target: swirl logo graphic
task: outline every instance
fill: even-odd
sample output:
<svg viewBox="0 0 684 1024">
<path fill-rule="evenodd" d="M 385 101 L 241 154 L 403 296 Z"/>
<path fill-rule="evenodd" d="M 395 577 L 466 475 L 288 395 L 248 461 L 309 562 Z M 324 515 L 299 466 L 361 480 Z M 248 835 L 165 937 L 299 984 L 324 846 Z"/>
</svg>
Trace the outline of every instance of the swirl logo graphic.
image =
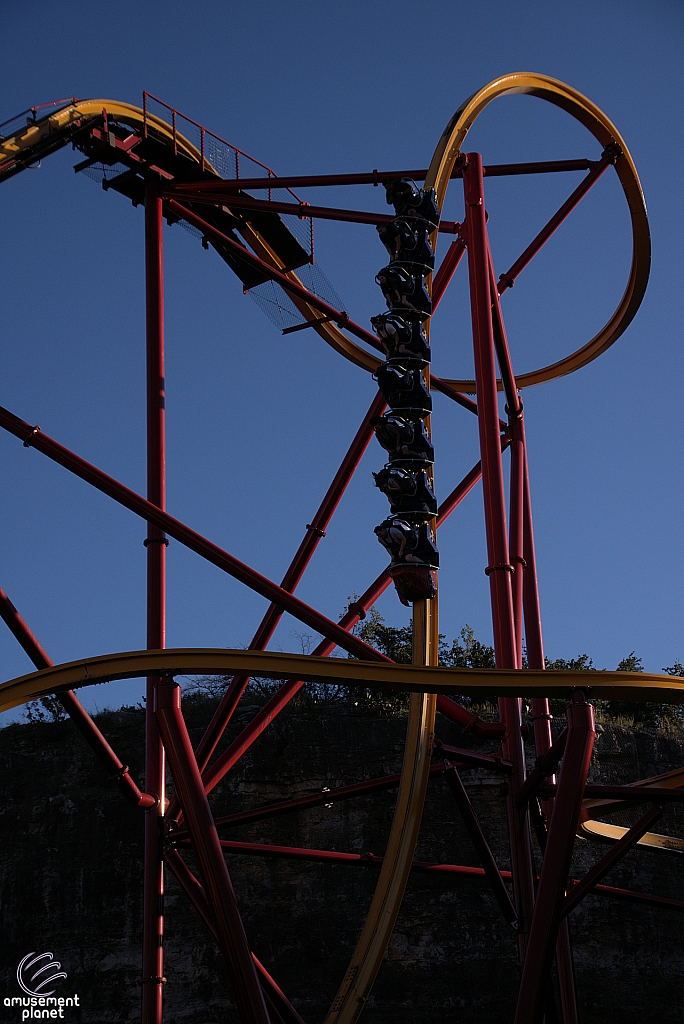
<svg viewBox="0 0 684 1024">
<path fill-rule="evenodd" d="M 67 974 L 60 970 L 61 963 L 53 959 L 53 953 L 47 952 L 37 955 L 33 952 L 26 955 L 18 965 L 16 975 L 19 986 L 28 996 L 41 997 L 51 996 L 55 990 L 44 991 L 44 987 L 60 978 L 67 979 Z"/>
</svg>

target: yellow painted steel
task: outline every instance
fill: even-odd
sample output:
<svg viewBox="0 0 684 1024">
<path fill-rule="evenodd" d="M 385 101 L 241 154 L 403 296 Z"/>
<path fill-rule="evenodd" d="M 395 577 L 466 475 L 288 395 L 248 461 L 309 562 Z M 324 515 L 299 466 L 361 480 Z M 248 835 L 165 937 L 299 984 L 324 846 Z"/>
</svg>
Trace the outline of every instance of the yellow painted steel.
<svg viewBox="0 0 684 1024">
<path fill-rule="evenodd" d="M 571 354 L 548 366 L 515 376 L 517 385 L 521 389 L 571 373 L 597 358 L 619 338 L 634 318 L 644 296 L 649 276 L 651 244 L 645 200 L 634 162 L 622 137 L 609 119 L 593 102 L 571 87 L 551 77 L 534 73 L 512 73 L 495 79 L 468 99 L 457 111 L 445 129 L 431 163 L 425 185 L 436 189 L 441 210 L 451 174 L 468 132 L 477 117 L 492 100 L 506 95 L 523 93 L 539 97 L 565 110 L 586 127 L 602 146 L 616 145 L 620 152 L 614 165 L 627 201 L 632 227 L 632 260 L 626 289 L 614 313 L 604 326 L 591 340 Z M 363 368 L 373 372 L 382 361 L 349 338 L 334 324 L 322 324 L 314 329 L 336 350 Z M 456 391 L 475 393 L 475 381 L 470 379 L 445 379 Z M 318 313 L 301 300 L 292 297 L 292 301 L 308 320 L 316 319 Z M 436 233 L 432 236 L 433 248 L 436 242 Z M 292 280 L 297 280 L 295 273 L 289 273 Z M 282 264 L 272 263 L 280 269 Z"/>
<path fill-rule="evenodd" d="M 0 711 L 5 711 L 45 695 L 68 689 L 116 680 L 163 674 L 240 674 L 328 683 L 346 683 L 353 686 L 409 692 L 426 692 L 475 696 L 543 696 L 567 697 L 574 688 L 584 688 L 591 698 L 607 698 L 684 703 L 684 678 L 667 675 L 616 671 L 560 671 L 426 667 L 342 658 L 326 658 L 286 653 L 228 649 L 172 648 L 159 651 L 138 651 L 109 654 L 54 666 L 0 683 Z"/>
<path fill-rule="evenodd" d="M 437 667 L 437 600 L 414 605 L 414 665 L 408 666 L 250 651 L 188 649 L 121 653 L 57 666 L 0 684 L 0 711 L 50 693 L 116 679 L 162 673 L 253 674 L 321 682 L 341 682 L 373 688 L 408 690 L 412 693 L 401 782 L 388 846 L 369 914 L 349 968 L 325 1024 L 353 1024 L 361 1013 L 391 937 L 413 858 L 428 781 L 437 692 L 479 695 L 565 695 L 574 686 L 588 687 L 593 695 L 652 699 L 654 691 L 667 691 L 667 701 L 684 701 L 684 685 L 672 677 L 630 673 L 601 673 L 598 685 L 595 673 L 567 672 L 549 673 L 509 670 L 442 669 Z M 604 146 L 615 142 L 622 150 L 615 166 L 631 209 L 634 248 L 629 282 L 621 303 L 608 324 L 585 346 L 556 364 L 516 378 L 520 388 L 569 373 L 597 357 L 624 331 L 642 300 L 648 276 L 650 245 L 645 207 L 636 171 L 622 139 L 607 118 L 591 102 L 571 88 L 543 75 L 521 74 L 500 77 L 470 98 L 455 114 L 439 142 L 425 185 L 436 188 L 440 210 L 454 165 L 466 135 L 476 117 L 492 99 L 509 93 L 526 92 L 553 102 L 580 120 Z M 93 100 L 72 104 L 0 144 L 0 167 L 45 136 L 84 118 L 97 117 L 106 108 L 109 118 L 140 130 L 146 118 L 141 108 L 111 100 Z M 313 329 L 338 352 L 368 371 L 374 371 L 382 360 L 360 347 L 333 323 L 323 323 Z M 297 273 L 288 269 L 249 220 L 239 229 L 255 254 L 299 284 Z M 200 151 L 162 120 L 148 112 L 147 123 L 162 139 L 199 164 Z M 581 826 L 587 832 L 604 830 L 602 839 L 626 831 L 591 820 Z M 305 301 L 291 295 L 292 301 L 306 320 L 318 320 L 319 313 Z M 640 842 L 654 846 L 680 842 L 649 833 Z M 474 381 L 448 381 L 460 391 L 474 392 Z"/>
<path fill-rule="evenodd" d="M 627 828 L 589 819 L 578 830 L 579 836 L 605 841 L 616 842 L 628 832 Z M 648 832 L 638 841 L 637 845 L 647 848 L 671 852 L 684 853 L 684 839 Z"/>
<path fill-rule="evenodd" d="M 0 143 L 0 171 L 3 164 L 13 159 L 45 137 L 84 119 L 99 117 L 105 109 L 112 120 L 126 125 L 135 130 L 143 128 L 145 116 L 142 109 L 134 105 L 107 99 L 92 99 L 74 103 L 41 120 L 37 124 L 26 127 Z M 173 128 L 160 118 L 148 112 L 146 118 L 148 126 L 154 128 L 169 144 L 173 145 Z M 199 164 L 200 152 L 185 137 L 177 132 L 176 137 L 178 150 Z M 208 169 L 213 170 L 206 160 L 205 165 Z"/>
<path fill-rule="evenodd" d="M 632 226 L 633 253 L 628 283 L 618 307 L 608 322 L 588 343 L 558 362 L 516 377 L 518 386 L 522 388 L 570 373 L 596 358 L 622 334 L 633 318 L 642 300 L 648 279 L 650 263 L 650 237 L 644 197 L 634 163 L 622 138 L 612 123 L 598 107 L 572 87 L 550 77 L 534 73 L 512 73 L 495 79 L 471 97 L 459 108 L 443 133 L 429 169 L 426 185 L 437 188 L 441 208 L 451 172 L 469 130 L 477 117 L 493 99 L 520 92 L 537 96 L 564 109 L 583 124 L 603 146 L 617 144 L 621 152 L 615 166 L 628 203 Z M 138 130 L 143 124 L 143 110 L 133 105 L 106 99 L 95 99 L 72 104 L 34 125 L 28 126 L 0 144 L 0 167 L 45 136 L 82 118 L 100 116 L 104 107 L 111 118 Z M 317 333 L 338 352 L 367 371 L 373 372 L 381 362 L 378 356 L 365 350 L 333 323 L 314 326 Z M 302 283 L 294 271 L 289 271 L 249 223 L 241 234 L 260 257 L 297 283 Z M 172 127 L 149 112 L 146 120 L 171 146 L 173 142 Z M 175 143 L 185 155 L 199 163 L 201 153 L 178 132 Z M 317 320 L 320 314 L 299 297 L 290 297 L 306 320 Z M 474 380 L 447 380 L 459 391 L 475 393 Z"/>
<path fill-rule="evenodd" d="M 20 130 L 0 143 L 0 168 L 47 136 L 84 119 L 99 117 L 105 108 L 110 119 L 136 130 L 142 129 L 145 122 L 145 112 L 137 106 L 108 99 L 94 99 L 71 104 L 56 113 Z M 334 324 L 324 323 L 314 328 L 320 336 L 338 352 L 369 372 L 374 371 L 381 362 L 377 355 L 369 353 L 357 345 Z M 250 222 L 248 212 L 238 229 L 257 255 L 274 268 L 284 272 L 294 282 L 306 287 L 294 271 L 285 269 L 285 265 Z M 162 119 L 148 112 L 146 116 L 147 124 L 170 146 L 174 145 L 173 128 Z M 180 133 L 176 131 L 175 144 L 180 152 L 198 164 L 202 161 L 200 151 Z M 298 296 L 289 296 L 306 321 L 317 320 L 321 314 Z M 217 173 L 205 156 L 204 166 L 207 171 Z"/>
<path fill-rule="evenodd" d="M 581 822 L 578 828 L 578 835 L 595 840 L 617 842 L 629 829 L 590 818 Z M 662 788 L 679 788 L 684 786 L 684 766 L 661 775 L 638 781 L 629 785 L 646 789 L 653 785 Z M 684 852 L 684 839 L 676 838 L 648 832 L 639 841 L 638 845 L 652 849 L 673 852 Z M 583 801 L 582 807 L 583 815 L 590 812 L 605 815 L 621 810 L 625 807 L 634 805 L 633 801 L 628 802 L 612 799 L 589 799 Z"/>
<path fill-rule="evenodd" d="M 406 741 L 400 786 L 389 839 L 381 871 L 366 921 L 349 966 L 324 1024 L 354 1024 L 362 1011 L 383 960 L 400 908 L 414 855 L 428 785 L 436 707 L 436 694 L 413 693 L 411 697 Z M 427 601 L 416 602 L 413 607 L 413 663 L 429 673 L 437 663 L 437 598 Z"/>
</svg>

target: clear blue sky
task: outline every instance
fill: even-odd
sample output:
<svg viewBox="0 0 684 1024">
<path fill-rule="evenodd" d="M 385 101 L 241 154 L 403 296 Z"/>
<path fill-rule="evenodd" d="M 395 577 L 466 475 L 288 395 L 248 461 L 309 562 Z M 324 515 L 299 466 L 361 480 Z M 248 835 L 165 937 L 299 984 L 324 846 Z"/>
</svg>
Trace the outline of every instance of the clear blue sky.
<svg viewBox="0 0 684 1024">
<path fill-rule="evenodd" d="M 447 121 L 464 97 L 503 72 L 529 70 L 556 76 L 592 98 L 615 123 L 632 151 L 646 195 L 653 239 L 653 275 L 644 304 L 631 327 L 606 355 L 572 376 L 525 393 L 545 640 L 552 658 L 588 652 L 599 667 L 613 668 L 633 648 L 655 672 L 684 656 L 682 621 L 682 148 L 681 79 L 684 9 L 678 0 L 423 2 L 178 3 L 54 4 L 6 0 L 0 12 L 3 52 L 0 120 L 36 103 L 73 95 L 139 102 L 145 88 L 286 175 L 426 166 Z M 278 582 L 375 392 L 371 377 L 334 354 L 310 331 L 282 338 L 215 255 L 178 227 L 166 230 L 169 511 Z M 144 312 L 142 211 L 73 172 L 77 156 L 66 149 L 0 187 L 3 257 L 1 403 L 138 491 L 144 492 Z M 145 524 L 5 433 L 0 436 L 2 526 L 0 581 L 55 661 L 144 647 Z M 624 287 L 629 262 L 627 209 L 611 170 L 523 276 L 503 304 L 516 368 L 523 371 L 578 347 L 609 317 Z M 342 613 L 349 594 L 363 591 L 385 563 L 372 531 L 388 507 L 369 476 L 384 460 L 374 441 L 297 594 L 333 618 Z M 267 604 L 174 542 L 169 549 L 169 646 L 246 646 Z M 490 108 L 471 134 L 468 148 L 481 150 L 486 162 L 598 156 L 598 145 L 566 115 L 531 97 L 511 97 Z M 441 623 L 450 638 L 468 621 L 483 641 L 491 637 L 479 487 L 441 531 Z M 505 270 L 579 179 L 572 176 L 489 182 L 487 200 L 496 269 Z M 353 317 L 363 324 L 384 305 L 373 279 L 385 254 L 372 228 L 321 224 L 317 231 L 316 256 Z M 477 459 L 476 420 L 439 397 L 435 399 L 436 487 L 441 499 Z M 463 266 L 432 327 L 435 370 L 444 376 L 466 375 L 472 358 Z M 303 198 L 384 210 L 383 190 L 368 188 Z M 0 678 L 30 671 L 30 663 L 8 632 L 0 632 Z M 142 683 L 97 688 L 84 698 L 90 707 L 138 700 Z M 408 618 L 391 590 L 378 606 L 389 622 L 403 625 Z M 297 624 L 285 617 L 274 646 L 298 650 Z M 456 183 L 448 199 L 450 215 L 458 219 L 462 200 Z"/>
</svg>

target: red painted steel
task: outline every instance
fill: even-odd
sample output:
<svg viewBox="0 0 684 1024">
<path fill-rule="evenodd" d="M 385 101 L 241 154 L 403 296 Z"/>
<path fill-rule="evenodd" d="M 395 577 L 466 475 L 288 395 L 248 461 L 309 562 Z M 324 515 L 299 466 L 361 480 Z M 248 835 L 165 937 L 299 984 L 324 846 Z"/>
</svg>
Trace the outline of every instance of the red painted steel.
<svg viewBox="0 0 684 1024">
<path fill-rule="evenodd" d="M 593 711 L 579 690 L 568 709 L 568 730 L 552 744 L 549 701 L 536 697 L 531 704 L 538 765 L 526 780 L 520 698 L 499 700 L 500 722 L 486 723 L 443 694 L 436 699 L 439 711 L 477 736 L 502 739 L 502 757 L 437 745 L 435 749 L 456 759 L 456 765 L 486 767 L 508 775 L 506 799 L 512 872 L 499 871 L 454 764 L 433 765 L 430 776 L 444 773 L 484 868 L 414 862 L 411 870 L 489 880 L 506 920 L 517 926 L 523 969 L 515 1024 L 552 1024 L 557 1014 L 550 984 L 553 955 L 557 961 L 563 1024 L 578 1024 L 567 914 L 589 893 L 683 911 L 684 903 L 598 884 L 600 879 L 634 845 L 662 812 L 661 801 L 684 799 L 684 790 L 585 785 L 594 736 Z M 477 416 L 482 460 L 439 507 L 439 526 L 482 477 L 496 665 L 502 668 L 522 667 L 524 621 L 529 667 L 544 668 L 524 417 L 511 360 L 499 298 L 620 153 L 610 146 L 598 161 L 561 161 L 483 167 L 479 153 L 459 157 L 451 177 L 464 177 L 466 224 L 443 221 L 439 230 L 458 233 L 433 277 L 433 312 L 467 249 L 477 397 L 477 404 L 432 375 L 431 386 Z M 249 680 L 235 676 L 194 755 L 181 711 L 180 688 L 169 676 L 148 678 L 146 721 L 146 793 L 142 793 L 72 692 L 60 695 L 60 700 L 129 800 L 150 810 L 145 819 L 142 1024 L 162 1024 L 164 862 L 175 876 L 224 954 L 242 1020 L 248 1024 L 299 1024 L 303 1021 L 248 946 L 223 853 L 280 857 L 380 868 L 383 857 L 221 840 L 215 827 L 258 821 L 395 787 L 400 777 L 395 775 L 266 805 L 214 820 L 206 796 L 301 688 L 303 681 L 288 680 L 211 766 L 206 768 Z M 281 583 L 276 585 L 165 512 L 164 324 L 162 216 L 170 212 L 197 227 L 332 322 L 384 355 L 377 337 L 212 226 L 177 199 L 245 209 L 370 224 L 388 224 L 392 215 L 303 204 L 272 202 L 272 188 L 372 183 L 403 177 L 424 181 L 426 170 L 278 178 L 264 165 L 268 178 L 240 179 L 240 151 L 233 146 L 236 180 L 161 183 L 148 166 L 145 193 L 147 348 L 147 499 L 142 498 L 2 408 L 0 425 L 147 521 L 147 648 L 165 648 L 165 584 L 167 533 L 271 602 L 249 647 L 264 650 L 285 611 L 324 635 L 314 654 L 328 656 L 338 647 L 363 659 L 389 660 L 350 632 L 391 582 L 386 569 L 336 624 L 295 597 L 294 592 L 372 436 L 371 420 L 386 407 L 381 393 L 374 400 Z M 484 176 L 588 170 L 585 178 L 497 284 L 486 231 Z M 567 878 L 583 796 L 625 801 L 658 801 L 581 881 Z M 39 669 L 52 663 L 1 589 L 0 614 Z M 167 811 L 177 820 L 164 840 L 165 750 L 169 757 L 177 793 Z M 542 858 L 537 894 L 528 807 L 542 798 L 534 823 Z M 169 843 L 192 847 L 200 867 L 202 885 Z M 502 451 L 511 448 L 510 514 L 507 528 Z M 508 423 L 499 418 L 497 359 L 507 405 Z M 173 148 L 177 152 L 177 111 L 165 104 L 171 113 Z M 269 189 L 269 202 L 245 194 L 244 189 Z M 203 171 L 207 129 L 198 126 Z M 147 92 L 143 97 L 144 137 L 149 127 Z M 563 757 L 558 786 L 552 772 Z M 512 902 L 504 880 L 513 882 Z"/>
<path fill-rule="evenodd" d="M 307 532 L 281 583 L 283 589 L 291 592 L 295 590 L 341 499 L 373 435 L 372 420 L 382 414 L 386 406 L 382 393 L 378 392 L 360 426 L 352 443 L 311 523 L 307 525 Z M 250 678 L 243 676 L 233 678 L 197 747 L 196 754 L 200 770 L 204 770 L 232 715 Z M 271 604 L 249 646 L 250 649 L 263 650 L 271 638 L 282 615 L 282 608 L 275 604 Z"/>
<path fill-rule="evenodd" d="M 551 236 L 603 174 L 607 167 L 614 163 L 617 153 L 610 151 L 606 151 L 598 162 L 593 164 L 589 173 L 566 201 L 548 222 L 508 271 L 500 276 L 498 287 L 499 295 L 514 284 L 515 280 Z"/>
<path fill-rule="evenodd" d="M 563 916 L 568 915 L 595 886 L 628 851 L 632 849 L 657 820 L 662 816 L 663 806 L 656 806 L 649 809 L 639 820 L 604 856 L 587 874 L 580 882 L 573 886 L 562 907 Z"/>
<path fill-rule="evenodd" d="M 593 708 L 587 701 L 582 691 L 576 691 L 567 710 L 568 736 L 541 871 L 516 1010 L 515 1024 L 542 1024 L 551 977 L 551 967 L 560 922 L 584 788 L 591 758 L 595 734 Z"/>
<path fill-rule="evenodd" d="M 433 278 L 432 287 L 432 310 L 433 314 L 438 306 L 466 250 L 465 238 L 460 233 L 458 237 L 452 242 Z"/>
<path fill-rule="evenodd" d="M 142 986 L 142 1024 L 163 1024 L 164 950 L 163 946 L 164 926 L 164 873 L 161 844 L 165 805 L 165 755 L 153 709 L 155 689 L 160 677 L 150 676 L 146 682 L 146 705 L 145 786 L 157 799 L 157 810 L 146 815 L 144 833 Z M 163 511 L 166 505 L 166 483 L 164 347 L 164 288 L 162 204 L 154 180 L 148 179 L 145 190 L 146 341 L 147 425 L 147 493 L 149 502 Z M 166 647 L 166 536 L 157 524 L 147 521 L 147 648 L 155 650 Z"/>
<path fill-rule="evenodd" d="M 388 660 L 377 651 L 259 573 L 134 492 L 76 455 L 37 429 L 0 406 L 0 425 L 25 442 L 27 447 L 35 448 L 141 517 L 151 522 L 167 534 L 272 602 L 278 604 L 295 617 L 323 635 L 330 637 L 334 644 L 361 658 L 372 660 Z"/>
<path fill-rule="evenodd" d="M 241 825 L 269 819 L 283 815 L 352 799 L 399 786 L 401 774 L 393 774 L 348 786 L 322 790 L 308 795 L 271 803 L 243 811 L 215 818 L 216 827 Z M 174 841 L 187 838 L 187 831 L 183 828 L 170 830 L 170 838 Z M 435 764 L 430 769 L 430 778 L 444 774 L 444 764 Z"/>
<path fill-rule="evenodd" d="M 148 809 L 156 806 L 157 800 L 150 794 L 142 792 L 129 774 L 129 769 L 118 757 L 91 717 L 72 691 L 63 691 L 57 698 L 101 763 L 109 772 L 114 782 L 127 800 L 135 806 Z M 0 615 L 38 670 L 54 665 L 5 592 L 0 587 Z"/>
<path fill-rule="evenodd" d="M 417 182 L 424 180 L 427 174 L 427 169 L 408 170 L 378 171 L 354 174 L 272 177 L 220 181 L 220 188 L 227 192 L 242 189 L 255 189 L 320 187 L 367 184 L 378 186 L 385 181 L 406 177 Z M 488 165 L 482 169 L 487 177 L 589 170 L 595 166 L 596 162 L 585 159 L 573 160 L 518 163 L 497 165 Z M 210 191 L 217 189 L 217 182 L 213 180 L 201 182 L 184 182 L 175 184 L 172 190 L 180 196 L 189 191 L 206 189 Z M 454 180 L 462 177 L 462 166 L 458 161 L 451 176 Z"/>
<path fill-rule="evenodd" d="M 225 234 L 172 198 L 166 203 L 174 214 L 190 223 L 208 237 L 216 240 L 239 256 L 242 261 L 250 264 L 283 288 L 289 293 L 305 300 L 312 308 L 316 309 L 333 322 L 384 355 L 384 349 L 376 336 L 351 320 L 346 312 L 337 310 L 299 284 L 293 281 L 280 271 L 275 269 Z M 476 403 L 460 393 L 441 379 L 430 375 L 430 387 L 448 396 L 458 404 L 472 412 L 476 412 Z"/>
<path fill-rule="evenodd" d="M 516 668 L 518 659 L 511 579 L 513 568 L 510 561 L 506 522 L 505 497 L 499 426 L 499 418 L 489 248 L 487 233 L 481 155 L 466 154 L 463 172 L 474 354 L 486 532 L 489 565 L 486 570 L 489 576 L 496 665 L 502 668 Z M 521 702 L 519 698 L 499 699 L 500 718 L 506 730 L 502 745 L 504 757 L 513 764 L 506 800 L 520 954 L 524 954 L 534 901 L 534 885 L 529 820 L 526 808 L 518 808 L 515 799 L 525 780 L 525 758 L 521 728 Z M 500 342 L 505 346 L 505 334 Z"/>
<path fill-rule="evenodd" d="M 460 814 L 504 918 L 510 924 L 517 927 L 518 919 L 516 911 L 488 843 L 485 837 L 459 774 L 457 769 L 447 761 L 445 765 L 445 777 L 450 790 L 454 798 Z"/>
<path fill-rule="evenodd" d="M 221 949 L 227 964 L 239 1013 L 245 1024 L 270 1024 L 261 988 L 248 944 L 212 816 L 180 707 L 180 688 L 173 680 L 162 678 L 155 689 L 155 712 L 177 790 L 192 839 L 193 849 L 199 863 L 205 891 L 208 897 Z"/>
<path fill-rule="evenodd" d="M 249 196 L 228 194 L 215 191 L 183 191 L 182 197 L 185 202 L 202 203 L 213 205 L 224 205 L 229 209 L 245 209 L 259 212 L 285 214 L 303 219 L 315 218 L 343 222 L 377 225 L 391 223 L 396 216 L 366 211 L 350 210 L 341 208 L 314 206 L 308 203 L 294 203 L 255 199 Z M 460 226 L 458 222 L 442 220 L 438 229 L 441 233 L 456 234 Z M 176 195 L 175 191 L 166 189 L 164 194 L 172 198 Z"/>
<path fill-rule="evenodd" d="M 253 844 L 222 840 L 221 845 L 224 850 L 240 855 L 253 856 L 268 856 L 337 863 L 353 867 L 380 867 L 383 859 L 372 854 L 355 854 L 260 844 Z M 590 895 L 612 898 L 620 901 L 666 909 L 684 913 L 684 902 L 667 898 L 611 886 L 597 884 Z M 483 868 L 470 866 L 422 862 L 413 862 L 412 871 L 463 877 L 486 882 L 486 876 Z M 511 880 L 512 876 L 510 871 L 502 870 L 501 875 L 504 880 Z M 567 882 L 571 887 L 580 881 L 570 877 Z M 187 841 L 181 845 L 187 846 Z"/>
</svg>

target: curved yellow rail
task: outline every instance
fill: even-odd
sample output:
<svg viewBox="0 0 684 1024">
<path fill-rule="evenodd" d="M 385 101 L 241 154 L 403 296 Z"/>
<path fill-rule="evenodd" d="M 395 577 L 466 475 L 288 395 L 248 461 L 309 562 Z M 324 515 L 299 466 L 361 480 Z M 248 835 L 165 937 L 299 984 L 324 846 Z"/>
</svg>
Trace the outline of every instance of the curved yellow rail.
<svg viewBox="0 0 684 1024">
<path fill-rule="evenodd" d="M 578 828 L 578 835 L 586 838 L 603 841 L 616 842 L 624 836 L 629 829 L 590 818 L 589 814 L 598 812 L 604 815 L 623 809 L 627 804 L 621 801 L 608 799 L 589 799 L 582 802 L 582 819 Z M 637 845 L 661 851 L 684 853 L 684 839 L 646 832 Z M 656 786 L 660 788 L 678 788 L 684 786 L 684 767 L 655 777 L 651 777 L 631 784 L 646 789 L 650 786 Z"/>
<path fill-rule="evenodd" d="M 344 978 L 324 1024 L 353 1024 L 361 1014 L 383 960 L 399 912 L 415 851 L 427 790 L 433 742 L 436 707 L 436 697 L 434 693 L 412 693 L 400 786 L 389 838 L 381 871 L 364 927 Z M 415 603 L 413 613 L 413 667 L 419 667 L 427 678 L 438 663 L 437 597 Z"/>
<path fill-rule="evenodd" d="M 482 696 L 547 696 L 566 697 L 574 689 L 583 687 L 591 698 L 619 699 L 684 703 L 684 678 L 666 675 L 617 671 L 561 671 L 427 667 L 341 658 L 327 658 L 286 653 L 214 648 L 171 648 L 159 651 L 147 650 L 109 654 L 54 666 L 0 683 L 0 713 L 50 693 L 117 680 L 164 674 L 249 675 L 327 683 L 345 683 L 375 689 Z"/>
<path fill-rule="evenodd" d="M 508 94 L 524 93 L 542 98 L 565 110 L 582 123 L 603 147 L 613 144 L 621 151 L 614 164 L 629 207 L 632 231 L 632 260 L 626 289 L 615 311 L 607 323 L 591 340 L 571 354 L 550 365 L 516 376 L 517 387 L 522 388 L 541 383 L 573 372 L 595 359 L 614 343 L 631 323 L 643 299 L 650 271 L 650 235 L 644 196 L 633 160 L 621 136 L 613 124 L 597 106 L 576 90 L 553 78 L 535 73 L 512 73 L 496 79 L 468 99 L 458 110 L 445 129 L 429 169 L 426 186 L 437 188 L 440 209 L 452 171 L 468 132 L 477 117 L 492 100 Z M 372 372 L 381 361 L 346 336 L 333 323 L 316 327 L 317 332 L 333 347 L 358 365 Z M 468 379 L 445 379 L 447 383 L 460 392 L 475 393 L 475 381 Z M 317 314 L 298 300 L 298 308 L 312 320 Z"/>
</svg>

